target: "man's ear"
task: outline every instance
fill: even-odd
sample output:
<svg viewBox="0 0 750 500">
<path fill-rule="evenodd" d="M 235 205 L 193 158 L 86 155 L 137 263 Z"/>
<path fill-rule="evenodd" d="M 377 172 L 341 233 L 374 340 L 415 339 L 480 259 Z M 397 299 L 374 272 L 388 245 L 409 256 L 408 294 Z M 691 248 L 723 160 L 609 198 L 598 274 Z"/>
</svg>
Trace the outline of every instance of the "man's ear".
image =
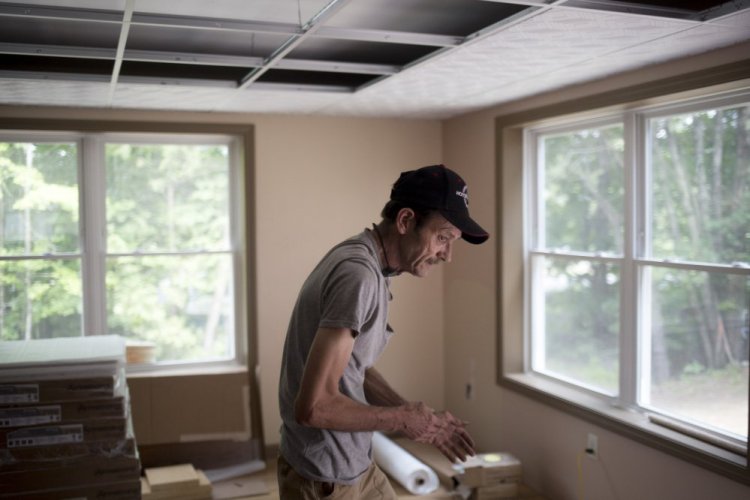
<svg viewBox="0 0 750 500">
<path fill-rule="evenodd" d="M 397 230 L 399 234 L 403 235 L 412 230 L 416 223 L 416 214 L 411 208 L 405 207 L 400 210 L 396 216 L 395 222 Z"/>
</svg>

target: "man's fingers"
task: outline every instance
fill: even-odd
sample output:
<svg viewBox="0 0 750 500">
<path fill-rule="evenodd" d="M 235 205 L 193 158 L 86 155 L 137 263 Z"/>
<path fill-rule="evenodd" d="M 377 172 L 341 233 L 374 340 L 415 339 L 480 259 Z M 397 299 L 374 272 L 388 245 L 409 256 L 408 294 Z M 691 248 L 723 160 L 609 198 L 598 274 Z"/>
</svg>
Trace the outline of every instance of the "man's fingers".
<svg viewBox="0 0 750 500">
<path fill-rule="evenodd" d="M 468 452 L 473 455 L 474 451 L 475 444 L 473 440 L 469 434 L 463 429 L 458 429 L 456 433 L 460 441 L 461 447 Z"/>
<path fill-rule="evenodd" d="M 457 457 L 455 453 L 447 446 L 442 444 L 435 445 L 441 453 L 447 458 L 449 459 L 451 463 L 455 463 L 457 459 Z"/>
</svg>

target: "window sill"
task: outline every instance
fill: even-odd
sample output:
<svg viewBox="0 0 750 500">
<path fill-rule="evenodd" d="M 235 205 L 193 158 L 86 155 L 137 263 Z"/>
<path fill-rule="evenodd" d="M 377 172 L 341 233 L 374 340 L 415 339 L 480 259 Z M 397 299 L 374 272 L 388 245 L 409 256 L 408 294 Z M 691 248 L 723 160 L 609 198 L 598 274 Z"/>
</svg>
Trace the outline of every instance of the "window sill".
<svg viewBox="0 0 750 500">
<path fill-rule="evenodd" d="M 614 406 L 601 399 L 547 379 L 531 374 L 513 373 L 500 376 L 500 385 L 521 393 L 533 399 L 579 417 L 623 436 L 746 484 L 750 484 L 750 473 L 747 456 L 735 453 L 687 435 L 651 422 L 645 414 Z"/>
<path fill-rule="evenodd" d="M 161 366 L 157 364 L 143 365 L 127 365 L 126 372 L 127 379 L 139 379 L 184 376 L 225 375 L 244 373 L 248 372 L 247 366 L 230 362 L 226 362 L 220 364 L 204 365 L 190 364 L 192 365 L 169 366 Z"/>
</svg>

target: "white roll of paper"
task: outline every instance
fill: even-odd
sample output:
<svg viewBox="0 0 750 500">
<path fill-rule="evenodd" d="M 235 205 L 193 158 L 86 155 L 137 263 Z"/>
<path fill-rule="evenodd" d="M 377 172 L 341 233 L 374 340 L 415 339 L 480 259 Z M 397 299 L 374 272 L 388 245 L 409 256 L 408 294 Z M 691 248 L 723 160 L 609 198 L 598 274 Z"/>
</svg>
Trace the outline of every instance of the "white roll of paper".
<svg viewBox="0 0 750 500">
<path fill-rule="evenodd" d="M 439 487 L 439 479 L 433 470 L 381 433 L 374 431 L 372 443 L 374 459 L 377 465 L 414 495 L 425 495 L 433 492 Z"/>
</svg>

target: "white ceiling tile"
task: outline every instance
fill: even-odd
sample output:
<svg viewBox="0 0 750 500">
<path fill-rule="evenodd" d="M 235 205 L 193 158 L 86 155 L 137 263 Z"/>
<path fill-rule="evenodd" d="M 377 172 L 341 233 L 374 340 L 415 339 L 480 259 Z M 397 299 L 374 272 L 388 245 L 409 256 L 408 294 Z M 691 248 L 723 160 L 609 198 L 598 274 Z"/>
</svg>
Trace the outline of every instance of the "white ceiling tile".
<svg viewBox="0 0 750 500">
<path fill-rule="evenodd" d="M 263 113 L 284 113 L 307 114 L 317 112 L 320 108 L 336 102 L 349 99 L 351 94 L 310 91 L 292 91 L 282 90 L 278 91 L 251 89 L 233 92 L 219 102 L 215 103 L 215 111 L 241 111 Z"/>
<path fill-rule="evenodd" d="M 0 78 L 0 103 L 5 104 L 65 106 L 101 107 L 106 106 L 110 88 L 109 83 L 71 81 L 35 80 L 29 79 Z"/>
<path fill-rule="evenodd" d="M 379 104 L 368 108 L 408 115 L 418 113 L 420 107 L 439 110 L 433 114 L 443 114 L 490 105 L 549 89 L 561 84 L 594 78 L 602 74 L 602 70 L 590 71 L 585 64 L 595 59 L 598 55 L 611 53 L 644 43 L 644 40 L 659 39 L 686 29 L 689 25 L 681 21 L 646 18 L 625 25 L 621 14 L 569 9 L 559 9 L 547 11 L 495 34 L 414 67 L 360 92 L 350 100 L 327 108 L 328 112 L 367 107 L 365 101 L 371 99 Z M 554 73 L 566 68 L 575 68 L 575 74 L 555 78 Z"/>
<path fill-rule="evenodd" d="M 217 102 L 225 100 L 234 93 L 234 89 L 206 87 L 197 87 L 181 85 L 126 84 L 121 82 L 116 88 L 112 102 L 112 108 L 131 108 L 140 109 L 214 111 Z"/>
</svg>

